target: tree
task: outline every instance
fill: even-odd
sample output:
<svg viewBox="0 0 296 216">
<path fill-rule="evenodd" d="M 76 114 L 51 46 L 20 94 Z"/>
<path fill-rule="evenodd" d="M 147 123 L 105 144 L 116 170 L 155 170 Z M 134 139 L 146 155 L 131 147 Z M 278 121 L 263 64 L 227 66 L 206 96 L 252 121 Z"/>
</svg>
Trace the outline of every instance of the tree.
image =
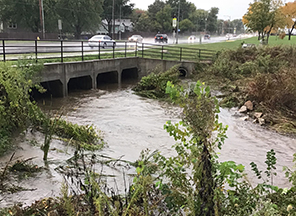
<svg viewBox="0 0 296 216">
<path fill-rule="evenodd" d="M 189 18 L 195 27 L 195 30 L 201 32 L 205 31 L 206 29 L 206 20 L 208 16 L 208 12 L 206 10 L 200 9 L 198 9 L 192 13 Z"/>
<path fill-rule="evenodd" d="M 151 21 L 147 13 L 148 12 L 143 12 L 145 13 L 142 13 L 138 19 L 138 21 L 134 23 L 134 28 L 132 28 L 136 31 L 146 31 L 151 29 Z"/>
<path fill-rule="evenodd" d="M 180 30 L 181 32 L 192 31 L 194 27 L 193 23 L 188 19 L 185 19 L 181 21 L 179 25 L 180 25 Z"/>
<path fill-rule="evenodd" d="M 24 29 L 28 29 L 34 32 L 39 32 L 42 28 L 40 20 L 39 5 L 39 1 L 33 0 L 22 1 L 16 0 L 0 0 L 0 20 L 10 23 L 16 23 Z M 45 26 L 49 27 L 47 30 L 51 31 L 50 27 L 51 27 L 55 16 L 52 16 L 52 11 L 53 13 L 52 7 L 55 3 L 54 1 L 46 0 L 44 2 L 44 13 L 46 18 L 45 21 Z"/>
<path fill-rule="evenodd" d="M 179 1 L 180 1 L 180 15 L 179 13 L 180 21 L 182 21 L 184 19 L 188 19 L 192 13 L 196 10 L 196 8 L 194 4 L 186 1 L 187 0 L 167 0 L 166 3 L 170 5 L 172 9 L 172 18 L 175 14 L 176 17 L 178 17 Z"/>
<path fill-rule="evenodd" d="M 71 32 L 74 32 L 75 38 L 78 39 L 80 38 L 82 31 L 93 31 L 97 29 L 101 20 L 100 15 L 102 11 L 102 0 L 58 0 L 56 8 L 58 13 L 62 20 L 65 28 L 66 29 Z"/>
<path fill-rule="evenodd" d="M 206 30 L 212 33 L 215 33 L 216 32 L 218 28 L 217 23 L 217 16 L 219 12 L 219 8 L 215 7 L 211 8 L 207 18 L 206 25 Z"/>
<path fill-rule="evenodd" d="M 286 5 L 282 7 L 281 10 L 286 20 L 286 25 L 290 27 L 291 25 L 291 28 L 289 30 L 289 40 L 291 39 L 291 35 L 294 28 L 295 28 L 296 22 L 296 1 L 292 2 L 291 2 L 284 4 Z"/>
<path fill-rule="evenodd" d="M 130 0 L 113 0 L 115 1 L 114 8 L 114 19 L 122 18 L 123 17 L 129 17 L 132 15 L 134 4 L 130 3 L 131 4 L 128 4 Z M 103 20 L 106 20 L 107 24 L 107 26 L 103 25 L 103 26 L 108 32 L 110 36 L 112 32 L 112 22 L 113 18 L 112 15 L 113 5 L 113 1 L 111 0 L 102 0 L 104 1 L 103 6 L 103 11 L 102 16 L 101 16 Z"/>
<path fill-rule="evenodd" d="M 278 27 L 281 22 L 282 19 L 281 12 L 279 9 L 282 4 L 282 0 L 258 0 L 251 4 L 249 8 L 247 13 L 243 16 L 243 23 L 251 30 L 255 32 L 258 31 L 259 35 L 258 39 L 262 39 L 262 41 L 265 41 L 265 36 L 267 36 L 267 38 L 266 42 L 268 43 L 268 39 L 271 31 L 273 30 L 271 29 Z"/>
</svg>

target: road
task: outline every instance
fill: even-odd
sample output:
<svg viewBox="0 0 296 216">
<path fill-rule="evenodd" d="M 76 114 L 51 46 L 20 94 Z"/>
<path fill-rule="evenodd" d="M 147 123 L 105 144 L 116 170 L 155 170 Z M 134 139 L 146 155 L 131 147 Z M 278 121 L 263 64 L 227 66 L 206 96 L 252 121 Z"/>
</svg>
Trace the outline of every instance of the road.
<svg viewBox="0 0 296 216">
<path fill-rule="evenodd" d="M 21 54 L 33 54 L 37 51 L 39 57 L 41 53 L 44 56 L 51 56 L 53 57 L 60 56 L 61 50 L 61 41 L 37 41 L 37 46 L 35 46 L 35 41 L 8 41 L 4 41 L 5 45 L 5 51 L 6 59 L 11 58 L 15 58 Z M 96 47 L 92 48 L 88 46 L 88 41 L 63 41 L 63 49 L 64 56 L 76 55 L 79 51 L 80 54 L 82 51 L 86 53 L 96 53 L 100 50 Z M 249 35 L 240 36 L 231 38 L 227 38 L 224 36 L 212 37 L 211 39 L 207 39 L 201 38 L 201 42 L 202 44 L 209 43 L 213 43 L 220 42 L 228 40 L 242 39 L 251 36 Z M 118 41 L 116 44 L 116 52 L 125 51 L 126 47 L 128 52 L 134 50 L 135 43 L 131 42 L 126 42 Z M 176 43 L 175 39 L 169 37 L 168 43 L 155 43 L 153 38 L 144 38 L 143 42 L 145 47 L 156 45 L 171 45 Z M 113 51 L 113 47 L 109 47 L 105 48 L 100 48 L 101 53 L 107 53 Z M 178 44 L 187 44 L 189 43 L 187 39 L 179 38 Z M 3 44 L 1 44 L 0 49 L 0 60 L 3 59 Z M 200 39 L 198 38 L 189 44 L 200 44 Z M 139 42 L 137 46 L 142 46 Z"/>
</svg>

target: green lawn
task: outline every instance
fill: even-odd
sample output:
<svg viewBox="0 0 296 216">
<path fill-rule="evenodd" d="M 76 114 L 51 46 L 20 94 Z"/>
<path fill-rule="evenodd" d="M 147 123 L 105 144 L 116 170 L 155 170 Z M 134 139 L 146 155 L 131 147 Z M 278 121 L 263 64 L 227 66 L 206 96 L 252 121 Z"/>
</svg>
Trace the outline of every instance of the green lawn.
<svg viewBox="0 0 296 216">
<path fill-rule="evenodd" d="M 200 44 L 185 44 L 187 45 L 181 44 L 177 46 L 183 47 L 187 47 L 205 49 L 214 50 L 218 51 L 224 49 L 235 49 L 242 46 L 240 45 L 243 43 L 245 43 L 259 45 L 260 43 L 257 38 L 258 37 L 254 37 L 245 39 L 230 40 L 226 40 L 223 42 L 216 43 Z M 296 45 L 296 36 L 291 37 L 291 39 L 289 42 L 288 37 L 287 35 L 283 40 L 278 38 L 277 36 L 270 36 L 269 41 L 269 46 L 286 45 Z"/>
</svg>

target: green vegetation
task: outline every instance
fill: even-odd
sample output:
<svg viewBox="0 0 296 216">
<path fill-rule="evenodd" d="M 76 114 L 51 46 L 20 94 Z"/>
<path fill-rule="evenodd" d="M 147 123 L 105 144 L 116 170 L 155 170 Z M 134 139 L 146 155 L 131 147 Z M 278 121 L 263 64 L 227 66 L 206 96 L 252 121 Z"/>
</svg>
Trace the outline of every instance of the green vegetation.
<svg viewBox="0 0 296 216">
<path fill-rule="evenodd" d="M 168 81 L 173 82 L 171 83 L 176 84 L 180 82 L 179 75 L 179 65 L 177 65 L 165 72 L 162 72 L 160 67 L 157 68 L 151 73 L 147 76 L 142 78 L 141 80 L 133 89 L 138 95 L 143 96 L 150 98 L 156 99 L 157 98 L 165 98 L 166 94 L 165 93 L 166 85 Z"/>
<path fill-rule="evenodd" d="M 36 64 L 32 61 L 20 61 L 16 67 L 8 63 L 0 63 L 0 120 L 1 118 L 0 127 L 0 155 L 1 155 L 12 146 L 11 141 L 11 137 L 14 136 L 30 127 L 35 128 L 44 132 L 46 136 L 45 145 L 45 150 L 47 149 L 52 135 L 57 135 L 69 139 L 73 139 L 73 143 L 77 142 L 77 145 L 82 146 L 88 149 L 97 149 L 102 147 L 102 138 L 98 137 L 96 129 L 92 126 L 80 126 L 69 123 L 61 119 L 52 119 L 44 114 L 30 97 L 31 88 L 36 88 L 40 91 L 45 91 L 36 82 L 36 73 L 43 68 L 42 64 Z"/>
</svg>

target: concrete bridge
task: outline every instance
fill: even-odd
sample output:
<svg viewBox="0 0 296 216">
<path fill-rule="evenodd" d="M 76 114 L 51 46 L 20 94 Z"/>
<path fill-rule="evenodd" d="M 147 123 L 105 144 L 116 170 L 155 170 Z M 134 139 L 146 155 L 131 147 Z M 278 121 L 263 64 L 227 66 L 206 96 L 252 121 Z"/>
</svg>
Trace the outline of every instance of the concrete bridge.
<svg viewBox="0 0 296 216">
<path fill-rule="evenodd" d="M 69 90 L 74 89 L 85 89 L 85 90 L 99 87 L 100 84 L 104 83 L 116 83 L 120 84 L 124 79 L 140 79 L 148 74 L 157 67 L 160 67 L 164 72 L 175 65 L 180 64 L 179 70 L 181 75 L 185 77 L 189 76 L 194 71 L 196 66 L 195 62 L 184 61 L 180 62 L 176 61 L 162 60 L 134 57 L 130 57 L 128 58 L 122 58 L 98 60 L 93 60 L 77 62 L 55 63 L 46 63 L 38 79 L 42 86 L 47 89 L 48 93 L 54 97 L 63 97 L 68 95 Z"/>
</svg>

